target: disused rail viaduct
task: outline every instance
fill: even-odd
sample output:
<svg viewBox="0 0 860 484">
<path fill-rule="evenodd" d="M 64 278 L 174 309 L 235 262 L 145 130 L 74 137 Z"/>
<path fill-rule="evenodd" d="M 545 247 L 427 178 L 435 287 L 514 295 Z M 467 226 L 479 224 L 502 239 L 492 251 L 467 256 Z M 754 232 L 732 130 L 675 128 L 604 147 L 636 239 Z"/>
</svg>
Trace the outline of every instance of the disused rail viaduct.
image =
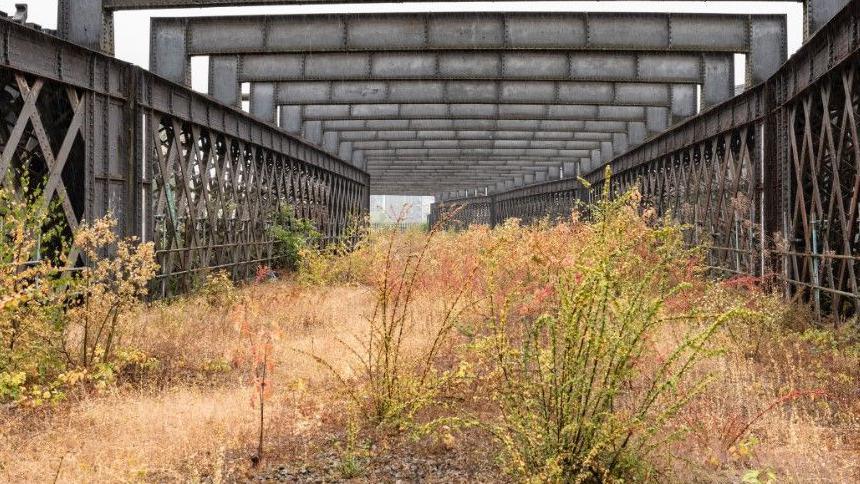
<svg viewBox="0 0 860 484">
<path fill-rule="evenodd" d="M 309 0 L 59 0 L 57 32 L 45 32 L 18 19 L 0 19 L 0 77 L 4 86 L 1 175 L 29 170 L 45 180 L 45 197 L 61 202 L 67 230 L 110 211 L 120 216 L 122 232 L 157 242 L 163 292 L 185 288 L 210 267 L 225 268 L 241 278 L 272 256 L 267 228 L 274 212 L 288 206 L 315 222 L 329 240 L 343 236 L 347 226 L 367 212 L 369 193 L 437 195 L 432 218 L 457 205 L 459 223 L 495 224 L 512 217 L 528 220 L 566 215 L 574 205 L 602 196 L 604 165 L 612 167 L 611 190 L 619 192 L 638 185 L 645 203 L 688 224 L 689 241 L 709 247 L 710 265 L 729 273 L 774 277 L 790 282 L 791 292 L 825 310 L 853 311 L 857 298 L 858 199 L 860 195 L 857 88 L 858 1 L 814 0 L 803 2 L 805 44 L 787 59 L 785 15 L 685 13 L 465 12 L 285 15 L 153 18 L 151 25 L 149 71 L 113 59 L 113 12 L 126 9 L 339 3 Z M 191 58 L 207 57 L 209 96 L 191 91 Z M 740 92 L 734 84 L 737 56 L 743 56 L 746 84 Z"/>
</svg>

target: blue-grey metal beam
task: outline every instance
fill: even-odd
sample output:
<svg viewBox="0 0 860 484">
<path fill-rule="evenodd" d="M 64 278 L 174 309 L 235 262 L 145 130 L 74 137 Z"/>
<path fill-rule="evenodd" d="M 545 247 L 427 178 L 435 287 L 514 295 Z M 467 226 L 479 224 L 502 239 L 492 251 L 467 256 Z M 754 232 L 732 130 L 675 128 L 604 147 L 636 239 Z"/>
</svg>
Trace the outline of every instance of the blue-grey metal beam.
<svg viewBox="0 0 860 484">
<path fill-rule="evenodd" d="M 403 140 L 572 140 L 581 139 L 585 140 L 598 138 L 603 139 L 612 139 L 613 132 L 594 132 L 588 133 L 577 131 L 520 131 L 498 130 L 427 130 L 407 131 L 330 131 L 326 133 L 338 133 L 339 139 L 347 141 L 365 141 L 382 140 L 386 141 Z"/>
<path fill-rule="evenodd" d="M 180 8 L 200 8 L 222 6 L 283 5 L 357 3 L 403 3 L 410 0 L 59 0 L 58 24 L 61 35 L 67 39 L 90 48 L 112 51 L 113 29 L 113 12 L 118 10 Z M 804 3 L 804 33 L 807 38 L 825 24 L 849 0 L 770 0 L 791 3 Z M 468 0 L 447 0 L 455 2 Z M 526 2 L 540 0 L 520 0 Z"/>
<path fill-rule="evenodd" d="M 526 130 L 534 132 L 539 131 L 601 131 L 624 132 L 629 130 L 630 121 L 602 121 L 521 119 L 432 119 L 428 120 L 420 119 L 367 120 L 357 119 L 341 119 L 335 120 L 323 121 L 323 130 L 355 131 L 362 130 L 391 131 L 396 130 Z"/>
<path fill-rule="evenodd" d="M 337 53 L 327 52 L 229 55 L 212 55 L 209 63 L 235 64 L 239 82 L 314 80 L 430 79 L 500 79 L 523 80 L 612 80 L 634 82 L 704 82 L 712 64 L 719 70 L 733 70 L 733 52 L 684 52 L 570 51 L 536 50 L 402 51 L 359 52 Z"/>
<path fill-rule="evenodd" d="M 472 140 L 452 139 L 443 139 L 441 140 L 386 140 L 350 141 L 352 150 L 408 148 L 513 148 L 536 149 L 593 149 L 599 144 L 599 140 L 492 140 L 476 139 Z"/>
<path fill-rule="evenodd" d="M 252 86 L 266 86 L 263 95 L 271 97 L 276 86 L 268 83 L 283 81 L 351 81 L 419 79 L 424 80 L 465 80 L 602 81 L 692 83 L 702 84 L 702 101 L 704 106 L 716 105 L 734 95 L 734 59 L 731 53 L 694 53 L 678 52 L 664 53 L 581 51 L 475 51 L 320 53 L 301 53 L 212 56 L 209 61 L 210 93 L 231 105 L 238 101 L 239 83 L 250 82 Z"/>
<path fill-rule="evenodd" d="M 447 81 L 433 80 L 391 80 L 387 81 L 301 81 L 276 83 L 273 87 L 273 96 L 277 104 L 310 104 L 415 103 L 438 104 L 464 103 L 475 104 L 547 104 L 658 106 L 669 106 L 680 96 L 697 99 L 697 89 L 695 84 L 564 81 L 530 81 L 456 80 Z M 680 113 L 686 115 L 696 113 Z"/>
<path fill-rule="evenodd" d="M 105 9 L 112 10 L 183 8 L 194 8 L 238 6 L 285 5 L 313 5 L 355 3 L 394 3 L 427 2 L 427 0 L 102 0 Z M 474 0 L 443 0 L 447 2 L 465 2 Z M 523 3 L 535 2 L 544 0 L 518 0 Z M 768 1 L 787 1 L 785 0 L 764 0 Z"/>
<path fill-rule="evenodd" d="M 604 13 L 458 12 L 447 13 L 283 15 L 232 17 L 153 18 L 151 26 L 151 70 L 177 82 L 189 82 L 189 57 L 196 55 L 270 53 L 320 51 L 343 52 L 497 49 L 592 50 L 633 50 L 645 52 L 686 51 L 715 51 L 747 54 L 747 67 L 752 84 L 768 78 L 786 58 L 786 19 L 784 15 L 675 14 L 657 13 Z"/>
<path fill-rule="evenodd" d="M 563 105 L 534 103 L 530 104 L 456 103 L 443 103 L 435 104 L 406 102 L 408 103 L 323 104 L 312 105 L 296 104 L 281 105 L 282 115 L 286 110 L 302 119 L 318 120 L 358 119 L 377 120 L 414 119 L 419 120 L 442 119 L 513 119 L 578 120 L 638 120 L 646 116 L 648 111 L 659 112 L 666 116 L 670 103 L 659 103 L 653 106 L 620 106 L 589 104 L 567 104 Z"/>
</svg>

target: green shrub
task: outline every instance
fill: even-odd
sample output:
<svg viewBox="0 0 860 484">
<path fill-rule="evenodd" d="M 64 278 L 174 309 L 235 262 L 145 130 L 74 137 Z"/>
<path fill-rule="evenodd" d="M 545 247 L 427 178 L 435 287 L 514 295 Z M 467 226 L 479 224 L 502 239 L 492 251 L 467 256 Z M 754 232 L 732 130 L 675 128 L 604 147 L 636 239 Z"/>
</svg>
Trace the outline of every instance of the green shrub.
<svg viewBox="0 0 860 484">
<path fill-rule="evenodd" d="M 5 401 L 18 401 L 23 398 L 26 390 L 25 386 L 26 378 L 26 373 L 22 371 L 17 372 L 0 372 L 0 402 Z"/>
<path fill-rule="evenodd" d="M 201 286 L 198 292 L 204 298 L 208 305 L 214 308 L 225 309 L 229 309 L 239 301 L 239 294 L 233 281 L 229 273 L 222 270 L 208 273 L 204 282 Z"/>
<path fill-rule="evenodd" d="M 683 314 L 664 312 L 664 304 L 687 287 L 682 278 L 677 277 L 679 269 L 695 259 L 695 254 L 685 249 L 679 226 L 648 227 L 637 213 L 638 201 L 633 193 L 612 202 L 605 200 L 593 208 L 594 220 L 575 248 L 577 264 L 563 271 L 554 286 L 555 300 L 545 304 L 545 313 L 536 319 L 513 320 L 508 317 L 507 302 L 493 308 L 492 332 L 478 346 L 494 370 L 491 381 L 493 400 L 498 403 L 502 418 L 494 429 L 504 448 L 504 459 L 512 473 L 521 477 L 553 482 L 596 482 L 646 479 L 651 471 L 648 455 L 674 438 L 666 423 L 704 386 L 704 380 L 690 377 L 691 370 L 707 355 L 706 343 L 727 314 L 699 318 L 693 311 Z M 685 321 L 674 347 L 663 357 L 658 356 L 651 345 L 668 326 L 680 319 Z"/>
<path fill-rule="evenodd" d="M 65 362 L 61 350 L 61 343 L 66 321 L 64 311 L 69 281 L 59 269 L 65 261 L 61 258 L 54 261 L 43 257 L 47 246 L 61 247 L 63 243 L 56 214 L 50 205 L 42 203 L 40 190 L 27 190 L 28 183 L 21 182 L 22 189 L 16 194 L 0 188 L 0 376 L 3 380 L 0 401 L 23 399 L 25 382 L 29 380 L 43 380 L 57 374 L 63 370 Z"/>
<path fill-rule="evenodd" d="M 295 217 L 294 209 L 288 205 L 283 207 L 276 214 L 269 230 L 271 236 L 274 240 L 273 257 L 276 267 L 293 271 L 297 270 L 301 261 L 303 250 L 316 247 L 320 243 L 321 235 L 310 220 Z"/>
<path fill-rule="evenodd" d="M 22 401 L 33 406 L 62 399 L 66 389 L 81 382 L 94 383 L 106 381 L 114 353 L 120 347 L 122 319 L 136 308 L 157 268 L 153 243 L 140 244 L 135 239 L 119 240 L 115 234 L 116 220 L 109 216 L 91 223 L 82 223 L 74 234 L 73 248 L 85 257 L 89 264 L 72 272 L 63 269 L 69 264 L 64 255 L 69 245 L 62 233 L 68 229 L 56 204 L 45 203 L 39 190 L 28 189 L 29 184 L 20 182 L 17 192 L 0 190 L 0 313 L 0 401 Z"/>
</svg>

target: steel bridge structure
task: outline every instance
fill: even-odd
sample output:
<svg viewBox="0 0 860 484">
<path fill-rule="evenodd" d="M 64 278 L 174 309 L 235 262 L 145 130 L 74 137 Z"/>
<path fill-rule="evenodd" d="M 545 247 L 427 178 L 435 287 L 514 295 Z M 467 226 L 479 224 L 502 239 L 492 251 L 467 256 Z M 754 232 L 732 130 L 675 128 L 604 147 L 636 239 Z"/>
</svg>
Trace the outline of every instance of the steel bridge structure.
<svg viewBox="0 0 860 484">
<path fill-rule="evenodd" d="M 373 194 L 426 194 L 453 188 L 496 190 L 498 186 L 559 177 L 564 163 L 590 162 L 592 149 L 607 154 L 624 152 L 632 144 L 698 112 L 700 103 L 708 107 L 734 95 L 734 53 L 746 55 L 747 69 L 755 83 L 771 74 L 785 58 L 786 28 L 784 16 L 771 15 L 544 13 L 436 13 L 376 14 L 282 15 L 235 17 L 154 18 L 151 24 L 150 64 L 153 72 L 175 81 L 189 83 L 191 57 L 208 56 L 210 94 L 226 103 L 240 105 L 242 83 L 250 83 L 250 113 L 283 127 L 368 170 Z M 428 121 L 421 116 L 430 108 L 449 107 L 467 113 L 534 104 L 554 107 L 645 108 L 648 114 L 631 119 L 636 125 L 603 127 L 593 122 L 594 131 L 556 130 L 554 140 L 592 142 L 591 147 L 579 143 L 578 149 L 529 143 L 538 135 L 551 136 L 534 123 L 514 130 L 461 121 L 456 131 L 398 127 L 396 123 Z M 387 131 L 348 124 L 389 112 L 391 104 L 404 105 L 415 113 L 386 121 Z M 348 107 L 347 114 L 323 126 L 320 120 L 300 118 L 300 110 Z M 354 105 L 361 105 L 365 115 L 355 116 Z M 494 117 L 503 124 L 511 119 Z"/>
<path fill-rule="evenodd" d="M 0 115 L 3 121 L 0 130 L 0 171 L 5 185 L 18 187 L 22 178 L 40 186 L 42 200 L 61 206 L 61 230 L 69 237 L 83 220 L 93 220 L 110 213 L 117 217 L 120 234 L 154 242 L 161 271 L 156 282 L 161 295 L 185 290 L 205 271 L 223 268 L 237 278 L 252 277 L 258 266 L 271 262 L 273 245 L 268 229 L 274 213 L 289 206 L 301 217 L 312 220 L 327 240 L 339 237 L 368 211 L 369 174 L 312 145 L 233 108 L 126 63 L 5 18 L 0 18 Z M 78 254 L 70 253 L 69 264 L 77 264 Z"/>
<path fill-rule="evenodd" d="M 435 204 L 431 218 L 438 220 L 441 214 L 455 206 L 461 208 L 455 217 L 460 224 L 495 224 L 511 217 L 529 221 L 545 217 L 566 217 L 575 206 L 638 187 L 644 204 L 687 225 L 688 242 L 708 247 L 708 264 L 715 270 L 726 274 L 771 278 L 784 282 L 790 295 L 808 302 L 820 313 L 852 314 L 857 312 L 860 238 L 860 135 L 858 129 L 860 74 L 860 1 L 851 1 L 809 40 L 769 79 L 611 159 L 610 194 L 605 194 L 605 167 L 599 167 L 584 175 L 588 186 L 570 178 L 515 188 L 488 196 L 471 196 L 463 192 L 450 194 L 449 199 Z"/>
<path fill-rule="evenodd" d="M 708 247 L 709 266 L 725 273 L 783 280 L 792 296 L 810 301 L 819 312 L 857 312 L 860 235 L 860 138 L 858 131 L 860 0 L 804 0 L 804 46 L 788 59 L 786 16 L 767 14 L 545 12 L 490 12 L 358 13 L 152 18 L 149 71 L 113 59 L 114 13 L 125 9 L 359 3 L 316 0 L 58 0 L 58 30 L 50 33 L 23 22 L 26 15 L 0 19 L 0 81 L 3 85 L 0 176 L 18 188 L 21 175 L 41 181 L 43 199 L 57 202 L 67 235 L 82 222 L 112 212 L 119 218 L 121 233 L 157 242 L 161 294 L 184 290 L 210 268 L 225 268 L 241 279 L 274 256 L 268 229 L 275 213 L 288 207 L 317 225 L 328 242 L 342 237 L 369 210 L 369 194 L 436 194 L 431 223 L 457 207 L 453 223 L 494 225 L 505 220 L 565 217 L 576 207 L 638 187 L 645 204 L 684 223 L 689 243 Z M 192 58 L 208 58 L 208 96 L 190 90 Z M 743 56 L 746 86 L 734 86 L 737 56 Z"/>
</svg>

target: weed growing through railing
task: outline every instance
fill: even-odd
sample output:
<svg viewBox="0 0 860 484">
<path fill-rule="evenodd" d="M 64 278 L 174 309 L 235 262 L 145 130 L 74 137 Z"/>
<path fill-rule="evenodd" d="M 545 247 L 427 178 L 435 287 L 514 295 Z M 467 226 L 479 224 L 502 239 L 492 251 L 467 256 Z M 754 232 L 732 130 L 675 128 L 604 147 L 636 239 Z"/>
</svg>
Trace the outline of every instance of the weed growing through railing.
<svg viewBox="0 0 860 484">
<path fill-rule="evenodd" d="M 276 267 L 293 271 L 298 269 L 303 251 L 308 248 L 315 247 L 320 243 L 321 235 L 311 221 L 296 217 L 294 207 L 285 204 L 275 215 L 272 225 L 268 231 L 274 240 L 274 244 L 272 257 L 276 264 Z"/>
<path fill-rule="evenodd" d="M 720 325 L 734 314 L 666 313 L 665 303 L 686 290 L 685 280 L 676 277 L 696 254 L 685 249 L 679 228 L 670 225 L 651 227 L 644 223 L 630 194 L 611 201 L 605 198 L 592 210 L 594 220 L 578 239 L 575 264 L 563 269 L 554 285 L 553 295 L 539 318 L 515 320 L 510 319 L 510 300 L 493 301 L 490 334 L 476 346 L 493 370 L 485 376 L 501 415 L 501 422 L 491 427 L 502 443 L 508 470 L 522 477 L 557 482 L 601 482 L 620 478 L 638 480 L 653 477 L 647 456 L 678 436 L 666 425 L 705 385 L 708 378 L 691 378 L 690 371 L 712 353 L 707 343 Z M 685 321 L 679 341 L 665 356 L 658 356 L 650 344 L 665 325 Z"/>
<path fill-rule="evenodd" d="M 153 243 L 138 243 L 136 239 L 120 240 L 116 235 L 116 219 L 110 215 L 92 223 L 83 223 L 75 235 L 74 244 L 90 263 L 79 271 L 75 286 L 82 302 L 69 309 L 65 352 L 71 360 L 81 367 L 88 368 L 95 364 L 105 364 L 109 362 L 121 336 L 119 322 L 121 316 L 135 307 L 140 299 L 147 294 L 149 282 L 159 268 L 155 261 Z"/>
</svg>

